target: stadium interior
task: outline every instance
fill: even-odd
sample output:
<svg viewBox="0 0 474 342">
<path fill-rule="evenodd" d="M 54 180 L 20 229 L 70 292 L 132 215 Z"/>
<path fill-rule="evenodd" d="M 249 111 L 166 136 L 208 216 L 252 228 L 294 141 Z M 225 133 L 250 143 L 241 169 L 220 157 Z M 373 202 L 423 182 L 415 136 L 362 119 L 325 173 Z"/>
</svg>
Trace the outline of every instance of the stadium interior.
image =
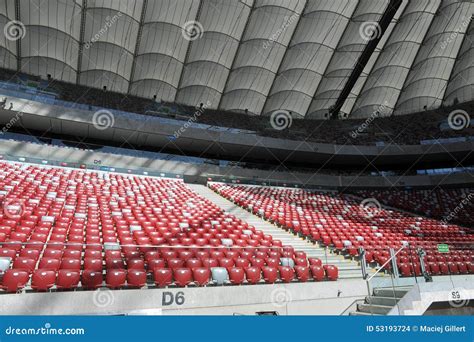
<svg viewBox="0 0 474 342">
<path fill-rule="evenodd" d="M 474 36 L 474 2 L 462 0 L 79 0 L 5 0 L 0 2 L 0 147 L 0 314 L 26 315 L 358 315 L 474 315 Z"/>
</svg>

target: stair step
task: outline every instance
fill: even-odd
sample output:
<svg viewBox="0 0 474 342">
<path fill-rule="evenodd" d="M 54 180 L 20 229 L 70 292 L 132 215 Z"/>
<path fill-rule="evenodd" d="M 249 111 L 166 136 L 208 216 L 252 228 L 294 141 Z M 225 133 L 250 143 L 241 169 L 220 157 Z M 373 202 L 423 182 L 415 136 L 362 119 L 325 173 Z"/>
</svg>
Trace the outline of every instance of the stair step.
<svg viewBox="0 0 474 342">
<path fill-rule="evenodd" d="M 394 298 L 394 297 L 399 299 L 403 297 L 410 289 L 411 288 L 396 288 L 395 289 L 391 288 L 375 288 L 373 292 L 374 296 L 381 297 L 390 297 Z"/>
<path fill-rule="evenodd" d="M 387 315 L 389 311 L 394 307 L 392 306 L 383 305 L 365 304 L 357 304 L 357 311 L 359 312 L 372 313 L 382 315 Z"/>
<path fill-rule="evenodd" d="M 305 252 L 308 257 L 313 257 L 321 259 L 324 264 L 333 264 L 337 266 L 339 270 L 339 278 L 345 279 L 352 278 L 361 278 L 361 274 L 360 267 L 357 262 L 339 255 L 332 253 L 325 247 L 321 247 L 308 239 L 301 237 L 283 229 L 259 216 L 256 215 L 240 207 L 236 204 L 224 198 L 207 187 L 202 185 L 188 184 L 193 190 L 214 203 L 224 210 L 254 226 L 258 230 L 270 235 L 275 239 L 281 241 L 283 245 L 291 245 L 296 250 Z"/>
<path fill-rule="evenodd" d="M 365 300 L 366 305 L 367 304 L 378 305 L 394 306 L 398 303 L 399 299 L 400 298 L 389 297 L 371 296 L 367 296 Z"/>
<path fill-rule="evenodd" d="M 367 313 L 363 312 L 353 311 L 354 312 L 349 312 L 349 316 L 381 316 L 383 315 L 373 313 L 375 314 Z"/>
</svg>

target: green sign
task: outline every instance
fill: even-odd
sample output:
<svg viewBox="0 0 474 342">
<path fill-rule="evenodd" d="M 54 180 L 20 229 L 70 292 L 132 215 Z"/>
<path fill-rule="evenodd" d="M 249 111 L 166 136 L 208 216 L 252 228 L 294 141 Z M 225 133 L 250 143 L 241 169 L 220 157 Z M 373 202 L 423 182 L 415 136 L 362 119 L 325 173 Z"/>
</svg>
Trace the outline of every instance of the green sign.
<svg viewBox="0 0 474 342">
<path fill-rule="evenodd" d="M 449 253 L 449 246 L 446 244 L 439 244 L 437 245 L 438 251 L 438 252 L 443 253 Z"/>
</svg>

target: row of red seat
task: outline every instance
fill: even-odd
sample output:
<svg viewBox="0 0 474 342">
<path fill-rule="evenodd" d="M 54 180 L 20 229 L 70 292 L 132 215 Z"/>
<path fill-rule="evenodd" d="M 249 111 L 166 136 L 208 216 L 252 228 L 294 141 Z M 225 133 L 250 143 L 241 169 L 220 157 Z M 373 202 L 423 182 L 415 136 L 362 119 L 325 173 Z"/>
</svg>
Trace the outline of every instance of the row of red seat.
<svg viewBox="0 0 474 342">
<path fill-rule="evenodd" d="M 297 266 L 293 268 L 288 266 L 268 266 L 258 267 L 254 266 L 244 267 L 230 267 L 226 269 L 230 283 L 235 285 L 248 284 L 258 284 L 263 279 L 265 283 L 271 284 L 280 281 L 289 283 L 295 280 L 306 282 L 312 279 L 316 281 L 329 280 L 338 280 L 338 269 L 333 266 L 324 266 L 312 265 L 308 266 Z M 85 289 L 96 289 L 103 286 L 103 275 L 101 270 L 87 269 L 82 271 L 75 269 L 61 269 L 57 271 L 49 268 L 40 268 L 32 271 L 31 282 L 31 289 L 38 291 L 47 291 L 54 286 L 59 290 L 72 290 L 80 286 Z M 211 274 L 213 268 L 203 267 L 184 268 L 180 267 L 174 269 L 157 267 L 153 271 L 154 282 L 156 286 L 165 287 L 173 284 L 182 287 L 192 284 L 199 286 L 204 286 L 210 283 L 212 279 Z M 147 285 L 147 271 L 140 269 L 109 269 L 105 275 L 106 286 L 111 289 L 116 289 L 125 287 L 132 288 L 140 288 Z M 30 279 L 30 271 L 23 269 L 9 269 L 4 273 L 0 288 L 8 292 L 16 292 L 24 288 Z"/>
</svg>

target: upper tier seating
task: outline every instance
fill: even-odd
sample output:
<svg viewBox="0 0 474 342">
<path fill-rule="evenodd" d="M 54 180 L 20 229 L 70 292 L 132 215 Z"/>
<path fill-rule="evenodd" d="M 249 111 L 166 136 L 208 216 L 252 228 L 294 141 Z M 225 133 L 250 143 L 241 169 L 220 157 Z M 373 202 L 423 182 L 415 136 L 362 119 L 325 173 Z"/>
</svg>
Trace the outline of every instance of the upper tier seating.
<svg viewBox="0 0 474 342">
<path fill-rule="evenodd" d="M 472 214 L 474 211 L 474 189 L 470 188 L 459 188 L 447 189 L 437 188 L 433 190 L 419 190 L 415 189 L 405 190 L 394 190 L 359 191 L 354 193 L 365 198 L 374 198 L 387 205 L 405 210 L 422 214 L 426 216 L 435 218 L 449 222 L 456 223 L 470 227 L 474 227 L 474 217 Z"/>
<path fill-rule="evenodd" d="M 295 140 L 303 140 L 320 143 L 348 145 L 373 145 L 380 141 L 386 144 L 417 145 L 423 140 L 435 140 L 449 138 L 470 137 L 474 136 L 474 125 L 461 130 L 450 129 L 440 130 L 440 124 L 446 123 L 449 113 L 456 108 L 472 113 L 474 102 L 456 105 L 452 108 L 441 108 L 409 115 L 393 115 L 389 117 L 374 118 L 373 113 L 369 113 L 368 119 L 353 119 L 349 116 L 350 120 L 313 120 L 293 119 L 290 127 L 284 130 L 276 130 L 271 127 L 269 115 L 252 115 L 208 108 L 196 115 L 196 107 L 172 103 L 166 103 L 148 98 L 143 98 L 129 94 L 125 97 L 123 94 L 60 81 L 54 79 L 47 81 L 39 77 L 0 68 L 0 80 L 11 82 L 20 82 L 24 84 L 28 80 L 46 84 L 43 90 L 50 91 L 58 94 L 60 100 L 93 106 L 97 106 L 140 114 L 155 115 L 165 115 L 174 114 L 181 118 L 192 118 L 195 122 L 209 125 L 253 131 L 262 136 Z M 354 135 L 354 131 L 359 128 L 363 128 L 361 132 Z"/>
<path fill-rule="evenodd" d="M 211 282 L 211 273 L 219 273 L 234 284 L 245 283 L 254 283 L 262 281 L 262 266 L 275 270 L 279 282 L 280 257 L 306 260 L 306 255 L 287 246 L 231 215 L 191 190 L 179 179 L 169 179 L 30 165 L 0 161 L 0 200 L 3 209 L 0 214 L 0 288 L 9 292 L 15 292 L 25 287 L 40 291 L 52 289 L 70 290 L 80 287 L 94 289 L 105 284 L 110 288 L 132 287 L 137 288 L 154 282 L 158 286 L 176 285 L 185 286 L 192 283 L 202 286 Z M 337 279 L 337 269 L 324 265 L 327 270 L 325 274 L 329 280 Z M 319 270 L 314 270 L 314 280 L 321 280 Z M 288 280 L 285 272 L 283 280 Z M 301 276 L 300 281 L 308 280 Z"/>
<path fill-rule="evenodd" d="M 321 192 L 316 193 L 300 189 L 276 188 L 257 186 L 235 185 L 219 183 L 209 183 L 210 188 L 239 205 L 285 228 L 328 246 L 332 246 L 335 250 L 355 257 L 359 255 L 358 247 L 363 247 L 366 252 L 366 258 L 369 263 L 374 262 L 381 266 L 390 258 L 389 248 L 400 249 L 403 245 L 407 246 L 396 256 L 401 275 L 408 276 L 414 273 L 419 275 L 421 271 L 416 248 L 422 248 L 426 253 L 424 259 L 427 271 L 433 274 L 445 274 L 474 273 L 474 250 L 472 249 L 474 238 L 472 231 L 453 224 L 446 224 L 429 218 L 412 216 L 403 212 L 379 208 L 361 207 L 361 201 L 350 196 L 337 193 Z M 449 244 L 450 253 L 439 253 L 436 245 L 440 243 Z M 385 268 L 390 269 L 390 262 Z"/>
</svg>

